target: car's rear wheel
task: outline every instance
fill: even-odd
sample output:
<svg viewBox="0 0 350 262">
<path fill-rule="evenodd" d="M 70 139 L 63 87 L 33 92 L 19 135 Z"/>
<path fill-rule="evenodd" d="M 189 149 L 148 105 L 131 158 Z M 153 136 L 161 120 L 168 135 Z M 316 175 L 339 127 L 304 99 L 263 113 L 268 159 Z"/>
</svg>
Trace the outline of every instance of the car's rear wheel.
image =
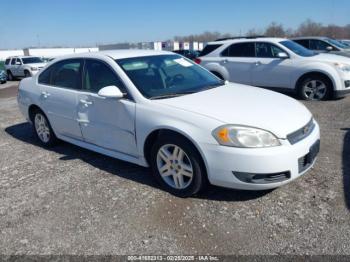
<svg viewBox="0 0 350 262">
<path fill-rule="evenodd" d="M 300 80 L 299 91 L 299 95 L 302 99 L 306 100 L 315 101 L 327 100 L 330 97 L 332 89 L 332 85 L 331 83 L 327 78 L 320 76 L 315 75 L 315 76 L 306 77 L 301 82 Z"/>
<path fill-rule="evenodd" d="M 152 173 L 160 184 L 169 192 L 180 197 L 189 197 L 199 192 L 206 184 L 206 172 L 200 156 L 196 149 L 185 139 L 180 136 L 174 135 L 161 137 L 153 146 L 151 153 L 151 161 Z"/>
<path fill-rule="evenodd" d="M 12 73 L 10 72 L 12 71 L 7 71 L 7 77 L 9 81 L 13 81 L 14 79 L 14 77 Z"/>
<path fill-rule="evenodd" d="M 33 114 L 33 125 L 35 133 L 40 142 L 45 146 L 48 147 L 54 146 L 57 142 L 57 139 L 46 116 L 45 115 L 41 110 L 36 110 Z"/>
</svg>

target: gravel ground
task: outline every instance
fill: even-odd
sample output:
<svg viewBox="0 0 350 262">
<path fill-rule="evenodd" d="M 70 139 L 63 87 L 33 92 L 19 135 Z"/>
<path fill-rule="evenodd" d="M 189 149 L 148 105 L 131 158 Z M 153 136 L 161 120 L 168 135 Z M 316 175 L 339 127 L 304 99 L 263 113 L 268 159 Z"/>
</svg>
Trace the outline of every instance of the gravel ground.
<svg viewBox="0 0 350 262">
<path fill-rule="evenodd" d="M 31 131 L 31 126 L 24 120 L 16 106 L 16 86 L 0 90 L 0 254 L 199 254 L 350 254 L 350 178 L 350 98 L 318 103 L 306 102 L 306 106 L 312 111 L 322 129 L 322 148 L 315 168 L 296 181 L 284 187 L 268 192 L 246 192 L 210 187 L 204 194 L 188 199 L 177 198 L 159 189 L 148 170 L 64 143 L 49 151 L 39 146 Z"/>
</svg>

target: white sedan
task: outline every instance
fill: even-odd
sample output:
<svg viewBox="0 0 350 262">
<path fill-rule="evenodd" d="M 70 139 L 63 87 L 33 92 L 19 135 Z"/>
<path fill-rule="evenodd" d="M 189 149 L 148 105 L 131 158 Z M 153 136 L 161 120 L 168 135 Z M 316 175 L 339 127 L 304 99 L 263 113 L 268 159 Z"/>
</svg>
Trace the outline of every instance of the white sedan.
<svg viewBox="0 0 350 262">
<path fill-rule="evenodd" d="M 155 177 L 165 189 L 176 195 L 184 197 L 192 195 L 203 189 L 207 182 L 224 187 L 249 190 L 266 190 L 284 185 L 302 175 L 314 165 L 320 147 L 320 135 L 319 126 L 310 113 L 302 104 L 291 98 L 281 94 L 248 86 L 224 82 L 200 66 L 178 55 L 168 52 L 133 50 L 125 50 L 73 55 L 57 59 L 45 67 L 38 75 L 21 81 L 18 96 L 19 107 L 24 115 L 33 125 L 35 133 L 44 146 L 52 146 L 60 139 L 97 152 L 146 167 L 150 166 Z"/>
</svg>

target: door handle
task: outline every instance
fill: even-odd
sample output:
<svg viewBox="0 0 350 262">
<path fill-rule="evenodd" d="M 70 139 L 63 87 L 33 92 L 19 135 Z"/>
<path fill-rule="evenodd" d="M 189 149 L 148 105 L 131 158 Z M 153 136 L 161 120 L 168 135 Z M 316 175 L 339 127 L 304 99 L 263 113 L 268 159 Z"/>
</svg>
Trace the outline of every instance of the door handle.
<svg viewBox="0 0 350 262">
<path fill-rule="evenodd" d="M 256 67 L 257 66 L 260 66 L 262 63 L 259 61 L 255 62 Z"/>
<path fill-rule="evenodd" d="M 93 104 L 93 102 L 82 99 L 81 98 L 80 103 L 85 105 L 87 108 L 88 106 Z"/>
<path fill-rule="evenodd" d="M 228 59 L 224 59 L 223 62 L 224 64 L 228 63 Z"/>
<path fill-rule="evenodd" d="M 45 91 L 44 90 L 41 94 L 43 97 L 44 98 L 46 99 L 47 98 L 50 96 L 50 93 L 49 93 Z"/>
</svg>

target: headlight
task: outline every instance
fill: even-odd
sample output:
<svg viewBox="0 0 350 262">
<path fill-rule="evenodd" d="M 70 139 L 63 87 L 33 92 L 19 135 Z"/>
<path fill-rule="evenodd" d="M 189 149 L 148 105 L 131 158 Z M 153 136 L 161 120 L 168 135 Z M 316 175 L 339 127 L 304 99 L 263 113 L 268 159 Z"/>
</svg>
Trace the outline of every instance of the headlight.
<svg viewBox="0 0 350 262">
<path fill-rule="evenodd" d="M 220 145 L 233 147 L 248 148 L 257 148 L 272 147 L 281 146 L 280 142 L 276 136 L 269 132 L 264 130 L 251 127 L 238 126 L 230 125 L 226 125 L 218 128 L 213 131 L 213 135 Z"/>
<path fill-rule="evenodd" d="M 339 63 L 335 63 L 334 65 L 339 69 L 344 72 L 349 73 L 350 73 L 350 65 Z"/>
<path fill-rule="evenodd" d="M 38 70 L 38 68 L 36 67 L 31 67 L 31 70 L 34 71 Z"/>
</svg>

